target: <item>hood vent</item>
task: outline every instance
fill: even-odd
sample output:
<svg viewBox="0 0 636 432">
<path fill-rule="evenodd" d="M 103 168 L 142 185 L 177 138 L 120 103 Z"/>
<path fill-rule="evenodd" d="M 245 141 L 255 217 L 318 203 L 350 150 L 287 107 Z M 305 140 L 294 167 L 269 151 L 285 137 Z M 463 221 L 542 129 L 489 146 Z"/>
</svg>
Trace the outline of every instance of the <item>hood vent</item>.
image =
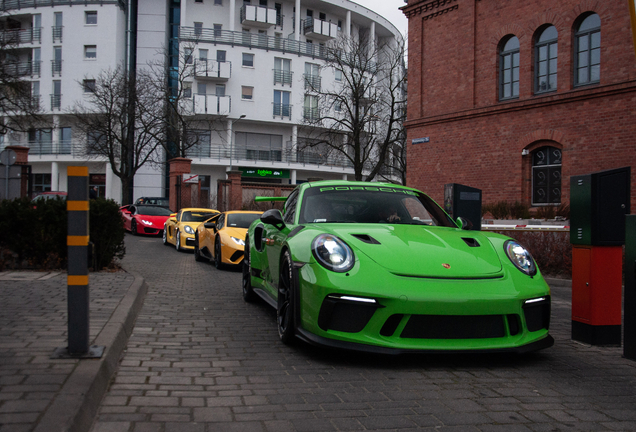
<svg viewBox="0 0 636 432">
<path fill-rule="evenodd" d="M 480 247 L 480 245 L 475 238 L 462 238 L 463 241 L 470 247 Z"/>
<path fill-rule="evenodd" d="M 368 244 L 375 244 L 379 245 L 380 244 L 377 240 L 370 236 L 366 234 L 350 234 L 354 237 Z"/>
</svg>

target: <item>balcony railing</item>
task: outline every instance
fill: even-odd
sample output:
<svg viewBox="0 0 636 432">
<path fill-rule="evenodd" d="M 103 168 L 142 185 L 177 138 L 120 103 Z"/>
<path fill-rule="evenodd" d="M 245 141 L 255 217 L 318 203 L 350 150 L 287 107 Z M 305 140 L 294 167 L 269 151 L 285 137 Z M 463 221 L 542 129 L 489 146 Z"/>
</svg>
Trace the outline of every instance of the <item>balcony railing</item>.
<svg viewBox="0 0 636 432">
<path fill-rule="evenodd" d="M 127 0 L 0 0 L 0 11 L 7 11 L 15 9 L 51 6 L 71 5 L 75 4 L 79 5 L 94 4 L 115 4 L 120 6 L 122 10 L 126 10 Z"/>
<path fill-rule="evenodd" d="M 53 60 L 51 61 L 52 71 L 52 76 L 61 76 L 62 70 L 62 60 Z"/>
<path fill-rule="evenodd" d="M 237 45 L 291 53 L 319 58 L 326 58 L 327 54 L 327 50 L 324 46 L 278 37 L 259 34 L 255 34 L 239 31 L 219 30 L 203 28 L 195 31 L 195 27 L 180 27 L 179 34 L 181 41 L 204 42 L 218 44 Z"/>
<path fill-rule="evenodd" d="M 69 155 L 82 158 L 93 153 L 88 150 L 85 142 L 68 140 L 55 143 L 50 141 L 46 142 L 11 142 L 1 145 L 0 146 L 0 152 L 5 146 L 16 145 L 25 146 L 29 147 L 29 156 L 52 155 Z"/>
<path fill-rule="evenodd" d="M 308 90 L 319 92 L 321 89 L 321 78 L 319 75 L 305 74 L 304 75 L 305 85 L 305 89 Z"/>
<path fill-rule="evenodd" d="M 287 117 L 291 118 L 292 108 L 291 104 L 273 103 L 273 116 L 276 116 Z"/>
<path fill-rule="evenodd" d="M 22 62 L 16 62 L 8 63 L 4 66 L 4 70 L 7 75 L 16 76 L 40 76 L 40 67 L 41 61 L 26 61 Z"/>
<path fill-rule="evenodd" d="M 289 84 L 291 87 L 292 81 L 293 72 L 284 70 L 276 69 L 274 69 L 274 84 L 280 83 L 281 84 Z"/>
<path fill-rule="evenodd" d="M 14 44 L 18 44 L 41 43 L 41 28 L 31 28 L 29 29 L 20 29 L 4 30 L 0 31 L 0 40 L 3 44 L 7 45 Z"/>
<path fill-rule="evenodd" d="M 195 76 L 199 78 L 206 78 L 226 80 L 231 78 L 231 62 L 221 62 L 213 60 L 197 59 L 194 63 Z"/>
<path fill-rule="evenodd" d="M 53 26 L 52 29 L 52 39 L 54 43 L 57 42 L 62 42 L 63 28 L 63 26 Z"/>
<path fill-rule="evenodd" d="M 305 107 L 303 107 L 303 119 L 311 121 L 315 121 L 320 119 L 320 112 L 319 108 Z"/>
<path fill-rule="evenodd" d="M 52 94 L 50 95 L 51 99 L 51 110 L 60 110 L 61 108 L 61 101 L 62 95 L 60 94 Z"/>
<path fill-rule="evenodd" d="M 307 17 L 302 23 L 303 34 L 314 38 L 325 39 L 330 39 L 338 37 L 338 28 L 336 24 L 322 20 L 311 18 L 313 17 Z"/>
<path fill-rule="evenodd" d="M 201 95 L 197 94 L 193 96 L 193 114 L 223 115 L 224 116 L 229 115 L 231 111 L 231 96 Z"/>
<path fill-rule="evenodd" d="M 243 5 L 240 10 L 240 20 L 242 25 L 253 25 L 257 27 L 264 27 L 262 28 L 270 27 L 277 24 L 277 15 L 276 10 L 265 7 L 252 5 Z"/>
<path fill-rule="evenodd" d="M 351 162 L 343 156 L 337 155 L 324 155 L 314 152 L 304 151 L 296 152 L 292 150 L 270 149 L 251 149 L 243 147 L 233 148 L 231 153 L 232 161 L 259 161 L 278 162 L 289 165 L 293 164 L 297 164 L 317 166 L 328 166 L 350 168 L 352 167 Z M 220 161 L 230 158 L 230 149 L 226 148 L 206 145 L 207 146 L 196 146 L 190 149 L 186 152 L 188 157 L 205 158 Z"/>
</svg>

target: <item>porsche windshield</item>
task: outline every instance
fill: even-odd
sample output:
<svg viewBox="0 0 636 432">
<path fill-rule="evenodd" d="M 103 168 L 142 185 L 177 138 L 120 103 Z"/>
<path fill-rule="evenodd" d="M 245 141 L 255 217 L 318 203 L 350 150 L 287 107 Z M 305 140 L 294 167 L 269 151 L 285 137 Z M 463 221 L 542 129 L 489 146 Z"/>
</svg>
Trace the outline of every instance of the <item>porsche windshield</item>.
<svg viewBox="0 0 636 432">
<path fill-rule="evenodd" d="M 305 191 L 301 208 L 299 223 L 378 223 L 427 225 L 451 227 L 457 227 L 446 213 L 428 196 L 413 190 L 387 187 L 359 186 L 311 187 Z"/>
</svg>

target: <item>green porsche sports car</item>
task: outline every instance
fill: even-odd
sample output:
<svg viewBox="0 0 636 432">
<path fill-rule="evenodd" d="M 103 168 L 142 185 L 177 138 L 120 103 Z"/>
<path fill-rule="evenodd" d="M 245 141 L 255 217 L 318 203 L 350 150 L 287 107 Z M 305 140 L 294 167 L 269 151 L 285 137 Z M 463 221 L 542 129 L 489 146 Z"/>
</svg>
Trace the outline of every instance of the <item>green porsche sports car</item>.
<svg viewBox="0 0 636 432">
<path fill-rule="evenodd" d="M 283 212 L 272 208 L 251 224 L 246 237 L 242 284 L 244 299 L 249 302 L 260 297 L 276 309 L 279 334 L 283 343 L 291 343 L 297 338 L 317 345 L 383 353 L 400 353 L 422 351 L 497 351 L 528 352 L 553 346 L 554 340 L 548 333 L 550 317 L 550 291 L 529 252 L 513 239 L 495 233 L 467 230 L 468 221 L 459 217 L 455 223 L 431 198 L 418 190 L 393 184 L 338 181 L 322 181 L 301 184 L 286 198 L 256 198 L 260 201 L 285 200 Z"/>
</svg>

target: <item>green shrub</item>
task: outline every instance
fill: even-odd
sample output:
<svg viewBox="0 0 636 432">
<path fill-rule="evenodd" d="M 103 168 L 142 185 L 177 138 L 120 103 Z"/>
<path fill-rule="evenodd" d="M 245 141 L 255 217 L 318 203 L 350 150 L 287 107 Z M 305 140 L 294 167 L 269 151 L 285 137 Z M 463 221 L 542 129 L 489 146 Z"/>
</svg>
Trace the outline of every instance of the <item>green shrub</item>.
<svg viewBox="0 0 636 432">
<path fill-rule="evenodd" d="M 0 218 L 3 222 L 3 229 L 0 235 L 0 269 L 6 268 L 66 269 L 67 263 L 67 219 L 66 202 L 63 198 L 38 201 L 36 205 L 27 199 L 3 200 L 0 204 Z M 116 203 L 111 200 L 96 199 L 90 201 L 90 239 L 94 246 L 93 261 L 96 269 L 101 269 L 110 265 L 115 258 L 122 258 L 125 252 L 123 223 Z"/>
</svg>

